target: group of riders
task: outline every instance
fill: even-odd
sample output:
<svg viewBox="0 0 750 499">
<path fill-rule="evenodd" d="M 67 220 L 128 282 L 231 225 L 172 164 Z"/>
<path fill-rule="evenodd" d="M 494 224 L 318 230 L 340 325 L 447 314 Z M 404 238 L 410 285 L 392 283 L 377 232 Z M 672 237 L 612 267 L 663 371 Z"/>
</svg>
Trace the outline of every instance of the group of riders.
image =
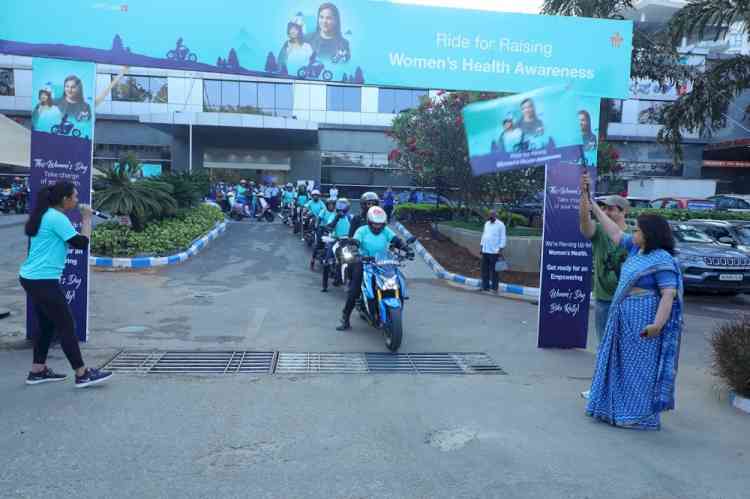
<svg viewBox="0 0 750 499">
<path fill-rule="evenodd" d="M 234 212 L 239 210 L 262 221 L 263 213 L 276 211 L 274 199 L 278 199 L 278 214 L 283 222 L 293 227 L 293 233 L 298 236 L 313 249 L 309 265 L 310 270 L 315 270 L 316 262 L 322 265 L 322 292 L 328 292 L 329 279 L 333 277 L 333 286 L 348 285 L 346 300 L 337 330 L 342 331 L 351 329 L 350 316 L 360 298 L 363 274 L 363 259 L 384 257 L 393 249 L 400 249 L 409 259 L 415 256 L 408 244 L 401 239 L 387 226 L 388 216 L 380 204 L 380 197 L 374 192 L 365 192 L 360 199 L 360 214 L 351 214 L 351 202 L 345 198 L 330 197 L 323 199 L 320 190 L 301 184 L 295 189 L 292 183 L 287 183 L 278 195 L 271 189 L 259 189 L 252 183 L 243 186 L 241 182 L 233 203 L 229 208 Z"/>
</svg>

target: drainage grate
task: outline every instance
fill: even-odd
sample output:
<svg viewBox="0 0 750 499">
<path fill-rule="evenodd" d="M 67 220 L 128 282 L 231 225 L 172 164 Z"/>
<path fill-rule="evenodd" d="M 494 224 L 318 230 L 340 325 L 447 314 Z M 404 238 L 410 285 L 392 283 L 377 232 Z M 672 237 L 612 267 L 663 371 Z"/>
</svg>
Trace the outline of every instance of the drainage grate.
<svg viewBox="0 0 750 499">
<path fill-rule="evenodd" d="M 114 358 L 104 365 L 105 369 L 121 372 L 175 374 L 237 374 L 241 373 L 258 374 L 355 374 L 378 373 L 438 374 L 470 375 L 483 374 L 507 374 L 486 353 L 309 353 L 230 351 L 187 351 L 141 352 L 120 351 Z"/>
</svg>

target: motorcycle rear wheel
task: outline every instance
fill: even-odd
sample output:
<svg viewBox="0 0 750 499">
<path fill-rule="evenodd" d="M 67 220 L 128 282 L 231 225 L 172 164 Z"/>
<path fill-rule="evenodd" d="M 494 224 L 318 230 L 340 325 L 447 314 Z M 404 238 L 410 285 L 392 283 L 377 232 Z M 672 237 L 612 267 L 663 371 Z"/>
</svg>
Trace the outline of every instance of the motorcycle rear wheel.
<svg viewBox="0 0 750 499">
<path fill-rule="evenodd" d="M 400 348 L 402 340 L 402 308 L 387 308 L 386 310 L 387 318 L 384 330 L 384 335 L 386 347 L 392 352 L 396 352 Z"/>
</svg>

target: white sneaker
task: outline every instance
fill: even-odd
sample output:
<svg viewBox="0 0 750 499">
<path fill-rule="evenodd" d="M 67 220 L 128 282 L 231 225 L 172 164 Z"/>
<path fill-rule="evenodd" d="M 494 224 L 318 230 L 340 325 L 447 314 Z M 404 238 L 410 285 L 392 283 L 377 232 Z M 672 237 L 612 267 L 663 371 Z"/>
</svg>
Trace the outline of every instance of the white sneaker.
<svg viewBox="0 0 750 499">
<path fill-rule="evenodd" d="M 588 400 L 590 396 L 590 390 L 586 390 L 586 391 L 579 392 L 582 399 Z"/>
</svg>

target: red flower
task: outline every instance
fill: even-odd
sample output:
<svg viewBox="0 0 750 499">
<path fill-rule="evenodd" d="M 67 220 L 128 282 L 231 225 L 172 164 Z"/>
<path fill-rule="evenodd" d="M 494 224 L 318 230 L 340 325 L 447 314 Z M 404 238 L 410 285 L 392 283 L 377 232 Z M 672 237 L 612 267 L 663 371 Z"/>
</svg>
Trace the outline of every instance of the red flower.
<svg viewBox="0 0 750 499">
<path fill-rule="evenodd" d="M 615 160 L 619 159 L 620 156 L 617 150 L 613 150 L 612 153 L 612 158 Z"/>
<path fill-rule="evenodd" d="M 458 116 L 455 121 L 456 126 L 462 126 L 463 122 L 463 120 L 462 116 Z"/>
<path fill-rule="evenodd" d="M 389 152 L 388 156 L 388 160 L 391 161 L 396 161 L 400 159 L 401 153 L 399 149 L 394 149 Z"/>
</svg>

